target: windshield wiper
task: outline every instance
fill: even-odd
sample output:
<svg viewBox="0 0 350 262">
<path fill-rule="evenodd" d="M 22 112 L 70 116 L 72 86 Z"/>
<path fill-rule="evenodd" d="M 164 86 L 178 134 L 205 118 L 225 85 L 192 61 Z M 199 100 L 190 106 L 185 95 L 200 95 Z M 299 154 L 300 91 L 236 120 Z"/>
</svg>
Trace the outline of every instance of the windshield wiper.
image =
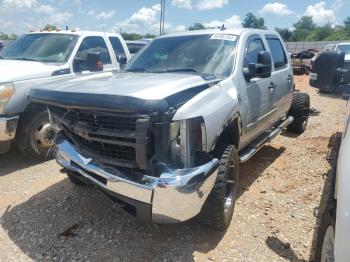
<svg viewBox="0 0 350 262">
<path fill-rule="evenodd" d="M 169 69 L 157 71 L 152 71 L 155 73 L 164 73 L 179 72 L 191 72 L 195 73 L 202 74 L 202 73 L 192 68 L 176 68 L 172 69 Z"/>
<path fill-rule="evenodd" d="M 173 68 L 175 69 L 171 69 L 156 71 L 152 71 L 152 73 L 168 73 L 185 72 L 191 72 L 196 74 L 200 76 L 206 80 L 209 80 L 218 78 L 217 76 L 212 74 L 208 74 L 200 72 L 193 68 Z"/>
<path fill-rule="evenodd" d="M 11 58 L 14 60 L 18 60 L 29 61 L 42 62 L 40 61 L 35 59 L 23 57 L 19 57 L 21 58 Z"/>
<path fill-rule="evenodd" d="M 126 69 L 123 71 L 130 72 L 144 72 L 149 73 L 149 71 L 147 69 L 143 68 L 129 68 L 131 69 Z"/>
</svg>

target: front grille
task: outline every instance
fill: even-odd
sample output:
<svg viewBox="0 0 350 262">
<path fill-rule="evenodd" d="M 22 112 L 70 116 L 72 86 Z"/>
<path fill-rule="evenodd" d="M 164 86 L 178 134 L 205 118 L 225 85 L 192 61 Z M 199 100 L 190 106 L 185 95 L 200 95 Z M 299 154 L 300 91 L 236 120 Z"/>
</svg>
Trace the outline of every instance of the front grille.
<svg viewBox="0 0 350 262">
<path fill-rule="evenodd" d="M 148 124 L 149 118 L 145 116 L 106 112 L 87 110 L 73 109 L 69 109 L 58 107 L 50 107 L 50 113 L 57 121 L 61 123 L 69 140 L 76 145 L 77 150 L 84 155 L 104 163 L 119 166 L 134 168 L 147 169 L 146 153 L 148 137 Z"/>
<path fill-rule="evenodd" d="M 68 110 L 63 108 L 57 107 L 50 108 L 51 112 L 57 115 L 62 117 L 68 121 L 78 122 L 82 122 L 93 128 L 103 128 L 113 130 L 121 130 L 134 131 L 136 127 L 136 122 L 137 118 L 133 116 L 113 115 L 110 113 L 106 113 L 102 114 L 98 112 L 91 113 L 85 112 L 81 110 Z"/>
<path fill-rule="evenodd" d="M 91 140 L 86 139 L 72 132 L 71 131 L 72 140 L 78 144 L 82 149 L 87 150 L 93 154 L 99 154 L 100 156 L 104 156 L 114 158 L 125 161 L 135 161 L 136 157 L 135 148 L 126 146 L 122 146 L 117 144 L 112 144 Z"/>
</svg>

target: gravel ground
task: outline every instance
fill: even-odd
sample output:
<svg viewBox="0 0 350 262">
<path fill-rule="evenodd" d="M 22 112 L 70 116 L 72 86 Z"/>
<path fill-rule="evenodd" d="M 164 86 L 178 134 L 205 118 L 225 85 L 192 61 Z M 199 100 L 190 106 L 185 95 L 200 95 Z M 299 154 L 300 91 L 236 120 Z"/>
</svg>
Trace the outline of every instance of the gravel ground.
<svg viewBox="0 0 350 262">
<path fill-rule="evenodd" d="M 70 183 L 55 162 L 36 163 L 26 160 L 14 150 L 8 154 L 0 156 L 0 261 L 167 261 L 308 261 L 312 258 L 314 238 L 317 221 L 317 211 L 322 202 L 322 193 L 335 160 L 328 156 L 334 147 L 332 142 L 342 128 L 345 109 L 345 102 L 335 95 L 320 95 L 308 85 L 306 76 L 297 76 L 296 81 L 297 88 L 308 92 L 311 96 L 312 106 L 321 111 L 320 115 L 311 117 L 307 131 L 299 137 L 286 132 L 266 146 L 252 159 L 241 166 L 241 188 L 232 223 L 227 232 L 221 234 L 199 225 L 194 221 L 174 225 L 160 226 L 139 224 L 110 202 L 93 188 L 77 187 Z"/>
</svg>

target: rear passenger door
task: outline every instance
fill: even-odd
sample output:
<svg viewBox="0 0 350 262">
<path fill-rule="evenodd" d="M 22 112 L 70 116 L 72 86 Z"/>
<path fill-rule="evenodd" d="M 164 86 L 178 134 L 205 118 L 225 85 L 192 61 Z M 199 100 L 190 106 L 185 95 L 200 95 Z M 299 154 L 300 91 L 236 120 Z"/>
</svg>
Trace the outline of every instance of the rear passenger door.
<svg viewBox="0 0 350 262">
<path fill-rule="evenodd" d="M 280 39 L 277 35 L 267 35 L 266 40 L 272 56 L 273 65 L 273 69 L 271 79 L 274 87 L 270 89 L 270 94 L 273 98 L 273 108 L 275 112 L 274 117 L 270 119 L 272 124 L 280 119 L 289 109 L 292 97 L 293 85 L 294 87 L 292 69 L 288 59 L 286 51 Z"/>
</svg>

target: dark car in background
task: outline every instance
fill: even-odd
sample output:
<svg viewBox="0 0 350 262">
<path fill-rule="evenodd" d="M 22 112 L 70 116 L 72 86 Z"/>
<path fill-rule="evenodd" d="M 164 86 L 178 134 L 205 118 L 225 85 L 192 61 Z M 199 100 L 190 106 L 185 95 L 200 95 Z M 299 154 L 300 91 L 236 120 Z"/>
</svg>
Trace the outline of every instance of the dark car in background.
<svg viewBox="0 0 350 262">
<path fill-rule="evenodd" d="M 142 49 L 149 43 L 153 40 L 147 39 L 143 39 L 141 40 L 132 40 L 126 41 L 127 46 L 131 55 L 132 56 L 139 52 Z"/>
</svg>

